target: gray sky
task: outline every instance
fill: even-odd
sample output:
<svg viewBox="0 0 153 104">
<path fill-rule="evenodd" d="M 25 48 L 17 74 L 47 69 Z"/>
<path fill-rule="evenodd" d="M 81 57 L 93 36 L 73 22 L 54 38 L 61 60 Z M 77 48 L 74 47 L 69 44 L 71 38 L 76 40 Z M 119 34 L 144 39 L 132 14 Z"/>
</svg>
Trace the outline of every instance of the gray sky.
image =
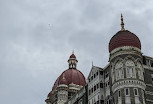
<svg viewBox="0 0 153 104">
<path fill-rule="evenodd" d="M 0 104 L 45 104 L 44 100 L 46 99 L 47 95 L 50 91 L 55 80 L 62 72 L 68 68 L 67 61 L 73 49 L 74 50 L 78 60 L 78 69 L 87 77 L 92 65 L 92 60 L 96 66 L 104 67 L 108 62 L 109 55 L 108 50 L 108 45 L 109 41 L 114 34 L 120 30 L 120 14 L 123 13 L 124 18 L 125 28 L 136 34 L 140 38 L 142 45 L 142 52 L 146 55 L 153 57 L 153 44 L 152 46 L 153 38 L 153 0 L 146 0 L 105 0 L 107 1 L 101 0 L 0 0 L 0 68 Z"/>
</svg>

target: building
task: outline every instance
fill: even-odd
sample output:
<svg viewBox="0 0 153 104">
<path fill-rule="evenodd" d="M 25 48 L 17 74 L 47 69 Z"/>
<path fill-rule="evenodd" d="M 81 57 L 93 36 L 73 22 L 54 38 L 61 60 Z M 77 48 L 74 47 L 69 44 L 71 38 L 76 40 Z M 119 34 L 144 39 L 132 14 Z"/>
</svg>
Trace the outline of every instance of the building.
<svg viewBox="0 0 153 104">
<path fill-rule="evenodd" d="M 88 98 L 89 104 L 96 103 L 100 104 L 98 103 L 101 102 L 101 103 L 104 102 L 104 92 L 103 88 L 104 84 L 103 86 L 104 82 L 103 69 L 95 66 L 92 66 L 92 68 L 89 74 L 88 79 Z"/>
<path fill-rule="evenodd" d="M 78 60 L 77 60 L 75 55 L 74 54 L 73 52 L 72 54 L 69 58 L 68 60 L 69 68 L 62 73 L 57 79 L 54 84 L 51 91 L 48 95 L 47 99 L 45 100 L 47 104 L 63 104 L 69 99 L 86 84 L 86 80 L 83 74 L 78 70 L 77 69 L 77 64 Z"/>
<path fill-rule="evenodd" d="M 87 79 L 88 81 L 87 86 L 87 92 L 88 104 L 153 104 L 153 58 L 142 54 L 141 49 L 141 42 L 137 36 L 133 33 L 128 30 L 125 30 L 124 25 L 123 18 L 121 14 L 121 30 L 118 31 L 110 40 L 108 50 L 109 48 L 109 61 L 108 65 L 105 66 L 107 67 L 101 68 L 93 65 Z M 73 99 L 73 96 L 72 99 L 68 99 L 70 103 Z M 79 92 L 75 94 L 76 96 Z M 71 104 L 76 104 L 72 102 Z M 78 101 L 80 100 L 79 98 Z"/>
<path fill-rule="evenodd" d="M 88 77 L 88 104 L 104 104 L 104 100 L 106 103 L 106 99 L 108 102 L 110 98 L 110 90 L 109 83 L 110 85 L 109 78 L 109 65 L 106 66 L 106 67 L 102 69 L 102 68 L 96 66 L 92 66 L 91 70 Z"/>
<path fill-rule="evenodd" d="M 88 77 L 88 104 L 153 104 L 153 58 L 143 55 L 141 51 L 141 43 L 138 37 L 133 33 L 129 31 L 124 29 L 124 24 L 122 14 L 121 16 L 121 30 L 116 33 L 111 39 L 109 43 L 109 53 L 110 55 L 109 60 L 109 64 L 104 68 L 100 68 L 93 66 L 90 73 Z"/>
<path fill-rule="evenodd" d="M 88 89 L 87 91 L 88 86 L 86 85 L 74 95 L 73 96 L 73 97 L 68 100 L 65 104 L 88 104 Z"/>
</svg>

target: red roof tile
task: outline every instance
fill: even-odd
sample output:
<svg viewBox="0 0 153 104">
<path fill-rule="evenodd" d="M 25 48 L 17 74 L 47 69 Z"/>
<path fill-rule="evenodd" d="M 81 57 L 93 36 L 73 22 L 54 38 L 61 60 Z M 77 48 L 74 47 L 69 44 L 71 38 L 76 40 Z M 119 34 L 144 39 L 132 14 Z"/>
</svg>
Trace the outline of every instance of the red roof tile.
<svg viewBox="0 0 153 104">
<path fill-rule="evenodd" d="M 141 49 L 141 43 L 139 39 L 136 35 L 131 32 L 127 30 L 123 31 L 120 31 L 115 34 L 111 39 L 109 43 L 109 52 L 110 52 L 116 48 L 118 48 L 124 46 L 131 46 L 136 47 L 140 49 Z"/>
</svg>

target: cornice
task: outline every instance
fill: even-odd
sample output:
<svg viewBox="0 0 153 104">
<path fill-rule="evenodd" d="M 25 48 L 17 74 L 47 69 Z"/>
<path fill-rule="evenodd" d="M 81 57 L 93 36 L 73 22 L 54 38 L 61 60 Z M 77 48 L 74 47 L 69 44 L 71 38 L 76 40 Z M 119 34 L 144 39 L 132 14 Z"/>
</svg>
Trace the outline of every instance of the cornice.
<svg viewBox="0 0 153 104">
<path fill-rule="evenodd" d="M 112 90 L 114 92 L 120 89 L 128 87 L 135 87 L 140 88 L 144 90 L 145 90 L 146 86 L 144 82 L 143 81 L 133 80 L 123 80 L 125 81 L 120 81 L 115 83 L 114 85 L 113 83 Z"/>
<path fill-rule="evenodd" d="M 127 46 L 123 46 L 125 47 L 120 47 L 116 49 L 112 52 L 110 53 L 110 57 L 109 61 L 110 61 L 116 57 L 120 55 L 129 54 L 131 54 L 136 55 L 142 58 L 142 55 L 141 50 L 135 47 Z M 115 50 L 116 50 L 116 51 L 115 52 Z"/>
</svg>

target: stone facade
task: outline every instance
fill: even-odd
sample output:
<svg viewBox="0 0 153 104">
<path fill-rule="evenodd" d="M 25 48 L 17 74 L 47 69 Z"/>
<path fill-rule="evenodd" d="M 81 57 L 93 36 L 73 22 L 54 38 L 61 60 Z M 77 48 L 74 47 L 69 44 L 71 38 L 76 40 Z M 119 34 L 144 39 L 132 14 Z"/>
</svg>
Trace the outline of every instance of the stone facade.
<svg viewBox="0 0 153 104">
<path fill-rule="evenodd" d="M 65 104 L 87 104 L 88 102 L 88 90 L 87 92 L 88 85 L 85 85 L 81 90 L 76 93 L 73 97 L 68 100 Z"/>
</svg>

